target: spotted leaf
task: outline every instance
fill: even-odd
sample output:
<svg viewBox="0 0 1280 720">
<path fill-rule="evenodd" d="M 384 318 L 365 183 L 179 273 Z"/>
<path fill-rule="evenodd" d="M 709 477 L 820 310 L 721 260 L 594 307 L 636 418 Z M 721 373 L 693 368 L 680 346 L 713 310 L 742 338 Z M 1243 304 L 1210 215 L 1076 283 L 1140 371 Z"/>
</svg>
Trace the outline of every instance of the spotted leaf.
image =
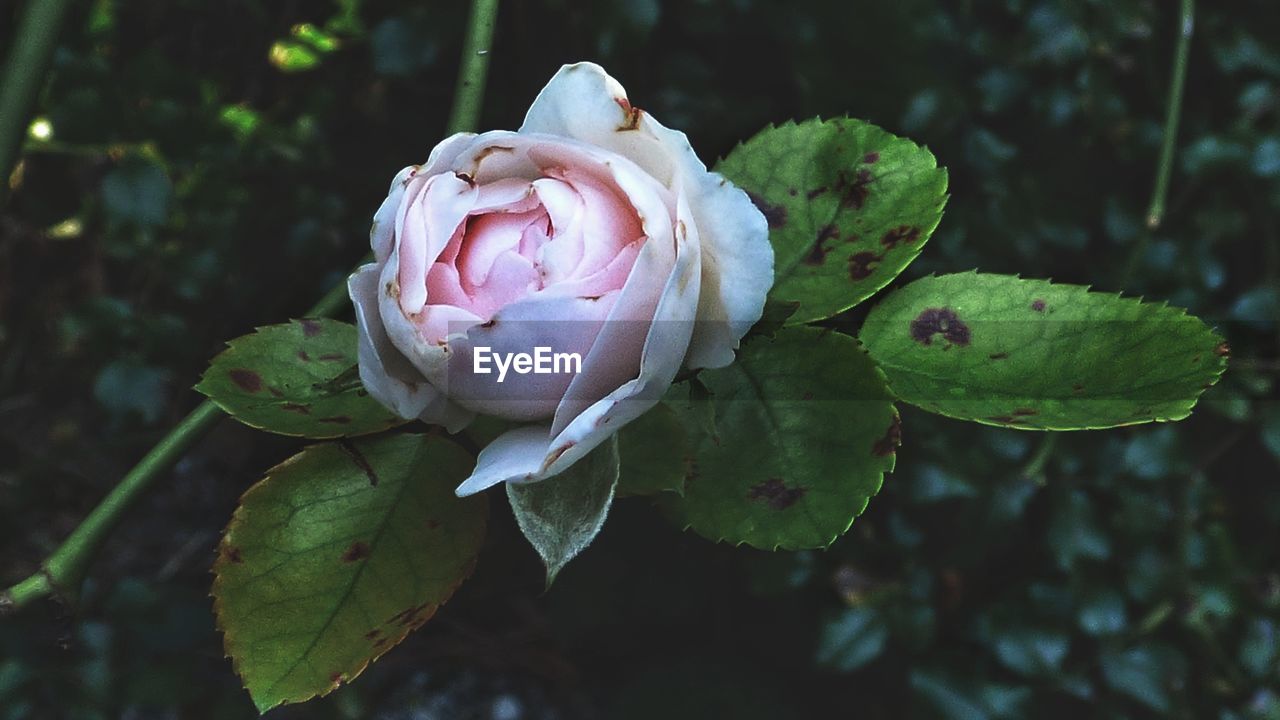
<svg viewBox="0 0 1280 720">
<path fill-rule="evenodd" d="M 356 355 L 357 331 L 353 325 L 329 319 L 305 319 L 256 329 L 254 333 L 230 341 L 227 349 L 215 357 L 196 388 L 238 420 L 253 427 L 280 434 L 320 439 L 368 434 L 383 431 L 404 422 L 367 395 L 359 379 Z"/>
<path fill-rule="evenodd" d="M 474 460 L 448 439 L 404 434 L 371 439 L 314 445 L 281 464 L 244 494 L 220 545 L 214 568 L 213 594 L 218 624 L 224 634 L 226 650 L 259 711 L 323 695 L 360 674 L 365 667 L 425 622 L 471 572 L 484 535 L 488 508 L 483 497 L 457 498 L 452 490 L 467 476 Z"/>
<path fill-rule="evenodd" d="M 948 176 L 928 150 L 861 120 L 839 118 L 825 121 L 817 119 L 768 128 L 733 150 L 715 169 L 748 192 L 767 218 L 775 251 L 775 284 L 770 298 L 778 302 L 799 302 L 799 308 L 786 322 L 795 325 L 830 317 L 867 299 L 897 276 L 916 256 L 939 223 L 945 206 Z"/>
<path fill-rule="evenodd" d="M 920 279 L 892 293 L 870 313 L 859 335 L 900 399 L 942 415 L 999 426 L 1043 430 L 1091 429 L 1182 419 L 1189 414 L 1203 390 L 1215 383 L 1226 367 L 1227 346 L 1213 330 L 1178 308 L 1046 281 L 971 272 Z"/>
<path fill-rule="evenodd" d="M 715 416 L 714 433 L 690 416 L 687 425 L 693 447 L 686 466 L 683 497 L 667 492 L 660 500 L 680 523 L 711 539 L 746 544 L 763 549 L 824 547 L 845 531 L 881 486 L 884 473 L 892 470 L 900 435 L 897 416 L 883 376 L 852 337 L 816 328 L 792 328 L 778 331 L 773 338 L 760 337 L 745 345 L 734 365 L 698 375 L 710 391 Z"/>
</svg>

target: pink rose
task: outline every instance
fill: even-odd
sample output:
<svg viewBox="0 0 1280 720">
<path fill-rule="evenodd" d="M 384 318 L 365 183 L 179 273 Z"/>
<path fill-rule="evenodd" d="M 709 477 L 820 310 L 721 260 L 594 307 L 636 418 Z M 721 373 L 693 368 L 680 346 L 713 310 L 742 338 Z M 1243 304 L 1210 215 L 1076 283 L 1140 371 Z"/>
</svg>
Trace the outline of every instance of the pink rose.
<svg viewBox="0 0 1280 720">
<path fill-rule="evenodd" d="M 478 412 L 525 423 L 497 438 L 480 453 L 474 473 L 457 490 L 461 496 L 504 482 L 533 482 L 556 475 L 657 403 L 681 367 L 712 368 L 731 364 L 740 339 L 759 318 L 773 280 L 773 254 L 764 217 L 744 192 L 705 167 L 683 133 L 669 129 L 627 101 L 624 89 L 598 65 L 582 63 L 563 67 L 536 98 L 518 132 L 459 133 L 438 144 L 425 164 L 401 170 L 374 219 L 370 237 L 376 260 L 350 276 L 349 289 L 360 330 L 360 377 L 371 395 L 400 415 L 461 430 Z M 500 381 L 492 360 L 506 353 L 534 353 L 539 346 L 567 358 L 557 373 L 518 372 L 508 355 L 508 371 Z M 570 355 L 578 355 L 580 367 L 568 368 Z M 477 355 L 490 370 L 478 373 Z"/>
</svg>

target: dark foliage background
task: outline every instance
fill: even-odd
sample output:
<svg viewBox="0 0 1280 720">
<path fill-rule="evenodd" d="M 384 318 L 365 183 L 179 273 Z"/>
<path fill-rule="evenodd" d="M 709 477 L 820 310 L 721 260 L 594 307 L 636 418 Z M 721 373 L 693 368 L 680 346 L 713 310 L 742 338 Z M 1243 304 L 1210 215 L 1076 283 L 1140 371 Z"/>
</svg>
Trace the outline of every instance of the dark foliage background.
<svg viewBox="0 0 1280 720">
<path fill-rule="evenodd" d="M 981 428 L 908 411 L 898 469 L 851 532 L 828 551 L 777 555 L 713 545 L 673 528 L 640 499 L 620 504 L 601 538 L 544 595 L 539 565 L 495 495 L 496 522 L 477 574 L 433 622 L 334 696 L 273 717 L 520 720 L 586 718 L 1205 718 L 1216 720 L 1280 718 L 1280 472 L 1280 409 L 1272 398 L 1280 361 L 1280 16 L 1271 0 L 1201 2 L 1167 224 L 1150 234 L 1142 222 L 1154 174 L 1177 19 L 1173 0 L 848 0 L 773 2 L 766 0 L 505 0 L 483 125 L 513 129 L 536 91 L 562 62 L 594 58 L 624 82 L 635 102 L 689 135 L 709 161 L 772 121 L 850 113 L 927 144 L 951 171 L 953 196 L 942 226 L 908 276 L 978 267 L 1167 298 L 1218 324 L 1234 346 L 1234 366 L 1186 423 L 1058 437 Z M 368 221 L 396 169 L 421 160 L 444 132 L 466 4 L 375 0 L 86 0 L 76 3 L 39 110 L 53 137 L 31 139 L 0 232 L 0 580 L 24 578 L 146 449 L 197 400 L 188 388 L 224 340 L 301 312 L 365 252 Z M 298 445 L 226 422 L 183 462 L 110 541 L 74 614 L 50 604 L 0 622 L 0 718 L 241 718 L 255 715 L 222 653 L 207 594 L 214 545 L 241 491 Z M 0 42 L 10 43 L 18 3 L 0 0 Z"/>
</svg>

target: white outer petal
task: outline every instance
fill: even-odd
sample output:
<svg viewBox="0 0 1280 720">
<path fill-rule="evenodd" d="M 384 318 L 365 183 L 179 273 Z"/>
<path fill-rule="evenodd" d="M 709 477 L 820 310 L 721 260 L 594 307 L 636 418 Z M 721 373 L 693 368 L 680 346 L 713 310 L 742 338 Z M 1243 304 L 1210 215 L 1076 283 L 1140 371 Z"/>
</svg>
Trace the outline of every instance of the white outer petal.
<svg viewBox="0 0 1280 720">
<path fill-rule="evenodd" d="M 504 482 L 528 482 L 533 480 L 545 455 L 550 428 L 545 425 L 530 425 L 511 430 L 496 438 L 480 452 L 475 469 L 469 478 L 459 485 L 455 492 L 460 497 L 474 494 Z"/>
<path fill-rule="evenodd" d="M 384 262 L 390 253 L 393 237 L 394 224 L 407 186 L 410 180 L 420 174 L 428 175 L 437 173 L 454 162 L 458 154 L 464 151 L 476 136 L 472 133 L 458 133 L 443 140 L 432 149 L 426 164 L 405 167 L 393 178 L 388 191 L 388 195 L 375 213 L 370 230 L 370 243 L 378 263 Z"/>
<path fill-rule="evenodd" d="M 417 418 L 429 423 L 442 424 L 451 432 L 457 432 L 469 423 L 474 414 L 451 402 L 419 374 L 417 370 L 390 342 L 381 319 L 377 294 L 379 272 L 375 263 L 358 268 L 348 279 L 349 294 L 353 302 L 358 330 L 358 354 L 360 379 L 371 396 L 401 417 L 408 419 Z"/>
</svg>

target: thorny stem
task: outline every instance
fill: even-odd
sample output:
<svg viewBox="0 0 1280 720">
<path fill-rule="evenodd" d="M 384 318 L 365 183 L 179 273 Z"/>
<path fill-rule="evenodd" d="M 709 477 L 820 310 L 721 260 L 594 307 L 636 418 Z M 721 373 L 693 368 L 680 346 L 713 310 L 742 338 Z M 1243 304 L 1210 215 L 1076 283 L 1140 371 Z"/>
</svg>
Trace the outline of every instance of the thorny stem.
<svg viewBox="0 0 1280 720">
<path fill-rule="evenodd" d="M 58 35 L 69 4 L 68 0 L 31 0 L 15 31 L 13 42 L 0 82 L 0 207 L 5 203 L 9 189 L 9 180 L 16 164 L 31 112 L 41 88 L 56 45 Z"/>
<path fill-rule="evenodd" d="M 17 610 L 41 598 L 51 596 L 73 600 L 95 553 L 125 514 L 157 480 L 223 417 L 223 412 L 212 401 L 204 400 L 147 453 L 58 548 L 42 563 L 39 571 L 0 594 L 0 615 Z M 450 133 L 473 130 L 477 127 L 485 87 L 489 50 L 499 0 L 474 0 L 449 129 Z M 348 297 L 345 280 L 333 288 L 304 314 L 308 317 L 330 316 L 342 309 Z M 65 4 L 60 0 L 37 0 L 34 7 Z M 39 80 L 27 80 L 34 85 Z"/>
</svg>

